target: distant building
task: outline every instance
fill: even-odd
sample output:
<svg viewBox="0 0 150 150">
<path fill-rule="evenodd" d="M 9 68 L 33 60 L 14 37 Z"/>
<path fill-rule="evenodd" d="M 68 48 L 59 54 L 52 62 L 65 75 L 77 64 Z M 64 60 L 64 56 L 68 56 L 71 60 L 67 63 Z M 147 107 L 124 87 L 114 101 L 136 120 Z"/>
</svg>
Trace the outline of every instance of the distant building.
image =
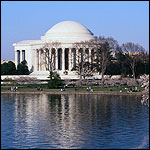
<svg viewBox="0 0 150 150">
<path fill-rule="evenodd" d="M 15 63 L 15 60 L 1 60 L 1 64 L 5 63 L 9 63 L 7 62 L 11 61 L 14 63 Z"/>
<path fill-rule="evenodd" d="M 145 55 L 148 53 L 144 52 L 123 52 L 124 55 L 127 54 L 130 56 L 134 56 L 142 54 L 146 54 Z"/>
</svg>

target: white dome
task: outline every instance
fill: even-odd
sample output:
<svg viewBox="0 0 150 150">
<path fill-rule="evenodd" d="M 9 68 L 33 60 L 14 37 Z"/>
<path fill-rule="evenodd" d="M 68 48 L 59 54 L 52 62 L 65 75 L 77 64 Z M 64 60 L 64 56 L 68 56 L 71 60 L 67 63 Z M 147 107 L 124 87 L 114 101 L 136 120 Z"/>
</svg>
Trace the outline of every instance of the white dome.
<svg viewBox="0 0 150 150">
<path fill-rule="evenodd" d="M 89 40 L 94 39 L 93 33 L 84 26 L 79 23 L 72 21 L 64 21 L 62 22 L 61 22 L 55 25 L 49 30 L 46 32 L 45 36 L 43 36 L 42 35 L 41 40 L 48 41 L 57 41 L 63 43 L 71 43 L 76 42 L 85 41 Z"/>
</svg>

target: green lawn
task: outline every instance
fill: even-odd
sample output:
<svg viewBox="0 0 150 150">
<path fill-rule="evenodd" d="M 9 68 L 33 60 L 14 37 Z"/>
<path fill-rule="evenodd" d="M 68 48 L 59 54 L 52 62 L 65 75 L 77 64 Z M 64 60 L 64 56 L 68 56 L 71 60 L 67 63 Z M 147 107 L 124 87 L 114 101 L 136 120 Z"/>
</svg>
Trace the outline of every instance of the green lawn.
<svg viewBox="0 0 150 150">
<path fill-rule="evenodd" d="M 124 88 L 128 88 L 129 89 L 133 87 L 126 87 L 128 86 L 122 87 L 104 87 L 96 86 L 92 86 L 90 87 L 94 90 L 92 91 L 108 91 L 112 92 L 111 91 L 115 92 L 119 92 L 121 88 L 122 90 L 122 92 L 126 92 L 128 91 Z M 21 85 L 19 86 L 18 87 L 18 91 L 37 91 L 37 86 L 38 86 L 40 85 L 35 85 L 31 86 L 32 85 L 28 86 Z M 68 87 L 67 86 L 66 91 L 74 91 L 85 92 L 87 87 L 88 86 L 82 86 L 84 87 L 76 88 L 76 89 L 72 87 Z M 53 92 L 57 91 L 60 91 L 61 88 L 55 89 L 47 89 L 49 88 L 45 85 L 41 85 L 39 86 L 41 87 L 43 91 L 55 91 Z M 11 86 L 7 86 L 9 85 L 5 86 L 1 86 L 1 90 L 4 91 L 8 91 L 9 88 L 9 91 Z M 140 92 L 143 91 L 144 88 L 138 87 L 140 90 Z"/>
</svg>

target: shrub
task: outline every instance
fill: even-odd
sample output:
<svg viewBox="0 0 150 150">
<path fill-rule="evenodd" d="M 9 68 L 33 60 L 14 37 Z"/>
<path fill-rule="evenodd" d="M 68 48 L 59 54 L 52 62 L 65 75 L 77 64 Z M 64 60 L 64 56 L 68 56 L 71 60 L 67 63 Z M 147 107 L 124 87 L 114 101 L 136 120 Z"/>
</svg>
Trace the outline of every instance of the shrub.
<svg viewBox="0 0 150 150">
<path fill-rule="evenodd" d="M 50 72 L 50 78 L 49 76 L 50 80 L 48 82 L 48 88 L 52 89 L 53 88 L 58 88 L 63 85 L 63 84 L 59 75 L 60 74 L 58 74 L 55 72 Z"/>
<path fill-rule="evenodd" d="M 19 64 L 17 66 L 17 74 L 20 75 L 29 75 L 29 72 L 26 60 L 23 61 Z"/>
</svg>

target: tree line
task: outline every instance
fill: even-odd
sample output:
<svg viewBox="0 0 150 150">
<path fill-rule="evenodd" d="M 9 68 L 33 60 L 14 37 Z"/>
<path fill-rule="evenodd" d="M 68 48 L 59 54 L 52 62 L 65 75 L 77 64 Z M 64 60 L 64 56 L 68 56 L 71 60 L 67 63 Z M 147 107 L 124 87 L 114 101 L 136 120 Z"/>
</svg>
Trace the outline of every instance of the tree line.
<svg viewBox="0 0 150 150">
<path fill-rule="evenodd" d="M 77 42 L 79 43 L 74 43 L 73 46 L 77 51 L 78 48 L 79 52 L 75 56 L 77 61 L 76 62 L 72 69 L 73 70 L 75 70 L 78 74 L 80 78 L 80 80 L 84 79 L 89 76 L 92 76 L 94 72 L 97 72 L 102 75 L 102 82 L 104 79 L 104 75 L 120 75 L 125 76 L 123 77 L 130 76 L 134 78 L 134 80 L 138 77 L 143 74 L 149 74 L 149 54 L 146 53 L 144 48 L 138 44 L 137 44 L 130 42 L 124 43 L 120 46 L 118 43 L 118 41 L 111 37 L 106 38 L 103 36 L 101 36 L 96 38 L 96 40 Z M 57 48 L 61 47 L 61 43 L 57 42 L 54 42 L 50 43 L 45 43 L 45 45 L 40 49 L 37 51 L 41 52 L 44 57 L 43 61 L 41 65 L 45 64 L 45 66 L 49 72 L 54 72 L 54 57 L 57 57 L 56 52 L 53 48 L 51 52 L 51 54 L 49 50 L 54 47 L 57 49 Z M 19 63 L 16 69 L 14 62 L 11 62 L 1 64 L 1 74 L 4 75 L 12 75 L 19 74 L 17 75 L 29 74 L 29 72 L 26 61 Z M 86 50 L 89 48 L 94 50 L 89 54 Z M 91 62 L 89 62 L 89 57 L 90 57 L 93 56 Z"/>
<path fill-rule="evenodd" d="M 138 77 L 143 74 L 149 74 L 149 54 L 147 54 L 144 48 L 138 44 L 137 44 L 130 42 L 124 43 L 120 46 L 117 41 L 113 38 L 111 37 L 105 38 L 104 36 L 100 36 L 97 40 L 93 40 L 85 42 L 76 43 L 74 44 L 76 48 L 85 48 L 89 47 L 95 49 L 93 53 L 93 60 L 90 64 L 86 58 L 88 57 L 86 53 L 87 52 L 82 53 L 81 55 L 76 57 L 82 57 L 82 61 L 78 61 L 80 62 L 76 65 L 76 71 L 77 69 L 79 76 L 80 74 L 80 79 L 84 78 L 89 75 L 95 71 L 102 75 L 102 83 L 104 79 L 104 75 L 121 75 L 125 77 L 128 76 L 133 77 L 134 80 Z M 91 72 L 89 72 L 89 68 L 92 68 Z M 85 74 L 87 71 L 88 70 L 88 74 Z"/>
<path fill-rule="evenodd" d="M 10 61 L 7 63 L 6 62 L 2 64 L 1 65 L 1 75 L 29 75 L 29 72 L 26 60 L 23 61 L 17 65 L 17 69 L 14 62 Z"/>
<path fill-rule="evenodd" d="M 104 83 L 104 75 L 121 75 L 124 77 L 132 77 L 134 80 L 143 74 L 149 74 L 149 54 L 147 54 L 145 50 L 141 45 L 130 42 L 124 43 L 120 46 L 118 43 L 118 41 L 111 37 L 106 38 L 103 36 L 99 36 L 101 37 L 96 37 L 96 39 L 95 40 L 85 41 L 78 42 L 73 44 L 73 48 L 76 50 L 71 49 L 71 54 L 74 57 L 70 56 L 69 56 L 72 60 L 70 61 L 73 61 L 75 56 L 75 63 L 72 68 L 72 71 L 76 71 L 76 72 L 79 76 L 79 81 L 81 81 L 87 77 L 91 76 L 95 73 L 100 73 L 98 74 L 102 76 L 102 83 Z M 61 47 L 61 43 L 57 42 L 51 42 L 53 43 L 48 42 L 50 43 L 45 43 L 45 44 L 41 49 L 37 50 L 42 53 L 44 59 L 41 59 L 44 61 L 40 64 L 45 66 L 50 73 L 55 72 L 54 61 L 58 57 L 56 53 L 55 49 L 59 49 Z M 65 70 L 64 73 L 68 75 L 68 70 Z M 89 49 L 93 50 L 89 54 Z M 62 59 L 64 60 L 64 55 Z"/>
</svg>

